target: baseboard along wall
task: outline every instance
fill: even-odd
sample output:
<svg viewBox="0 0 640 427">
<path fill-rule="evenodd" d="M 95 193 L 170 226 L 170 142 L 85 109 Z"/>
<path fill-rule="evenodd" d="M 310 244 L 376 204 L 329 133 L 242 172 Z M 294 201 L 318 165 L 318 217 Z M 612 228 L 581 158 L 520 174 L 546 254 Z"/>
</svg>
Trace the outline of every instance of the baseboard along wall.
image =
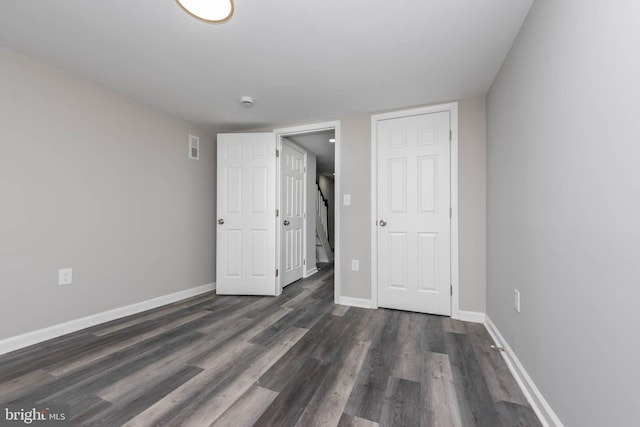
<svg viewBox="0 0 640 427">
<path fill-rule="evenodd" d="M 459 315 L 458 320 L 470 322 L 475 323 L 485 323 L 485 314 L 486 313 L 469 311 L 459 310 Z"/>
<path fill-rule="evenodd" d="M 303 278 L 306 278 L 311 276 L 319 271 L 315 265 L 314 267 L 308 270 L 303 273 Z"/>
<path fill-rule="evenodd" d="M 0 340 L 0 355 L 83 329 L 155 308 L 215 290 L 215 282 L 205 285 L 181 291 L 85 317 L 38 330 Z M 483 323 L 497 346 L 504 348 L 502 354 L 509 369 L 543 425 L 547 427 L 563 427 L 562 423 L 533 381 L 505 339 L 486 313 L 466 311 L 460 310 L 459 315 L 459 320 L 477 323 Z M 363 308 L 374 308 L 371 300 L 367 299 L 338 296 L 338 304 Z M 305 278 L 314 274 L 319 270 L 313 269 L 305 273 Z"/>
<path fill-rule="evenodd" d="M 39 343 L 54 338 L 83 329 L 155 308 L 195 296 L 210 291 L 215 290 L 215 283 L 210 283 L 205 285 L 154 298 L 141 302 L 95 314 L 82 318 L 73 320 L 49 327 L 0 340 L 0 355 Z"/>
<path fill-rule="evenodd" d="M 374 308 L 371 300 L 369 299 L 355 298 L 351 297 L 339 296 L 337 302 L 338 304 L 362 308 Z"/>
<path fill-rule="evenodd" d="M 533 381 L 506 340 L 488 316 L 485 316 L 485 326 L 497 346 L 504 348 L 502 355 L 505 360 L 508 367 L 543 426 L 548 427 L 563 427 L 562 423 Z"/>
</svg>

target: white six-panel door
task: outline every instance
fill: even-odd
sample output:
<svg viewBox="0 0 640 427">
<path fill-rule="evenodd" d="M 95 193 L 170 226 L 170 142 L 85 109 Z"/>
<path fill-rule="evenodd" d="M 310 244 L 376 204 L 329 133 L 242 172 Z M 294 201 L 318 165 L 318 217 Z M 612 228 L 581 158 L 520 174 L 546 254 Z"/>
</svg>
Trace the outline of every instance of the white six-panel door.
<svg viewBox="0 0 640 427">
<path fill-rule="evenodd" d="M 256 295 L 276 295 L 277 286 L 275 260 L 276 234 L 276 175 L 275 138 L 272 133 L 252 133 L 248 134 L 218 134 L 217 145 L 217 222 L 216 288 L 217 294 Z"/>
<path fill-rule="evenodd" d="M 282 183 L 281 195 L 282 217 L 282 236 L 281 240 L 282 260 L 282 285 L 286 286 L 303 277 L 304 229 L 304 210 L 305 200 L 304 196 L 305 186 L 304 176 L 305 152 L 296 146 L 283 140 L 282 145 L 280 170 Z"/>
<path fill-rule="evenodd" d="M 378 305 L 382 307 L 444 315 L 451 315 L 450 240 L 450 111 L 379 120 L 377 127 L 377 246 Z"/>
</svg>

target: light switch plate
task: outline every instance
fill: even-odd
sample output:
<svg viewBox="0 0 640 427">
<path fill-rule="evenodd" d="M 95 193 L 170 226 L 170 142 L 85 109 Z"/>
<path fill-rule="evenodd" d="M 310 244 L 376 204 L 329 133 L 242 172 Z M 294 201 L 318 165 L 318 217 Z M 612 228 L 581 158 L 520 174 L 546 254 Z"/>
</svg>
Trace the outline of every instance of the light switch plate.
<svg viewBox="0 0 640 427">
<path fill-rule="evenodd" d="M 343 197 L 343 203 L 345 206 L 350 205 L 351 205 L 351 194 L 344 194 Z"/>
</svg>

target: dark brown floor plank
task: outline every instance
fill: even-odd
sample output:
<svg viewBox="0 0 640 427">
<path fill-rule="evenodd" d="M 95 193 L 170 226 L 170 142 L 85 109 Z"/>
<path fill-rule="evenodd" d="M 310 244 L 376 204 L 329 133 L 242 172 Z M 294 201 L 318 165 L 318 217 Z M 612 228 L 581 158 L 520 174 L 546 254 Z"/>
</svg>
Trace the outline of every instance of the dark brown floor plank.
<svg viewBox="0 0 640 427">
<path fill-rule="evenodd" d="M 520 405 L 509 402 L 497 402 L 495 405 L 502 427 L 543 427 L 533 410 L 530 406 Z"/>
<path fill-rule="evenodd" d="M 163 324 L 160 323 L 156 328 L 151 329 L 144 333 L 140 334 L 130 335 L 125 338 L 123 337 L 101 336 L 97 341 L 88 346 L 84 346 L 82 350 L 77 352 L 66 360 L 48 366 L 45 369 L 53 375 L 58 376 L 77 369 L 92 363 L 97 360 L 145 340 L 153 337 L 167 333 L 176 328 L 195 325 L 203 318 L 211 315 L 206 311 L 189 314 L 185 314 L 184 316 L 169 320 Z M 212 319 L 209 317 L 207 321 Z"/>
<path fill-rule="evenodd" d="M 218 366 L 220 360 L 226 360 L 224 355 L 227 354 L 240 344 L 253 344 L 252 339 L 267 327 L 288 314 L 289 310 L 283 308 L 263 318 L 243 318 L 237 321 L 235 325 L 214 338 L 210 338 L 215 345 L 209 346 L 206 351 L 200 352 L 187 361 L 189 363 L 207 369 Z M 291 331 L 292 326 L 273 339 L 266 345 L 254 344 L 266 347 L 277 342 L 285 336 Z"/>
<path fill-rule="evenodd" d="M 421 398 L 423 406 L 422 419 L 421 425 L 426 427 L 434 426 L 460 427 L 462 423 L 460 415 L 460 410 L 451 367 L 448 355 L 439 353 L 425 352 L 422 357 L 421 385 Z"/>
<path fill-rule="evenodd" d="M 380 424 L 372 421 L 353 416 L 344 412 L 339 422 L 338 427 L 376 427 L 380 426 Z"/>
<path fill-rule="evenodd" d="M 70 421 L 73 426 L 80 425 L 87 420 L 99 415 L 110 408 L 112 405 L 111 403 L 92 395 L 85 395 L 81 400 L 80 398 L 70 410 Z"/>
<path fill-rule="evenodd" d="M 485 327 L 481 324 L 467 323 L 465 326 L 487 385 L 494 401 L 506 401 L 521 405 L 527 405 L 526 398 L 508 369 L 502 356 L 501 352 L 491 348 L 493 341 L 490 337 Z"/>
<path fill-rule="evenodd" d="M 411 426 L 540 426 L 535 414 L 524 398 L 500 354 L 489 349 L 490 337 L 483 326 L 442 317 L 383 309 L 373 310 L 333 305 L 333 266 L 325 265 L 320 273 L 287 286 L 280 297 L 224 296 L 208 293 L 96 326 L 0 356 L 0 403 L 63 403 L 71 406 L 71 425 L 98 425 L 138 427 L 279 425 L 300 427 L 404 425 Z"/>
<path fill-rule="evenodd" d="M 386 392 L 389 379 L 392 373 L 393 366 L 397 353 L 397 341 L 401 312 L 384 309 L 377 318 L 377 329 L 374 333 L 369 351 L 345 409 L 345 412 L 355 416 L 377 422 L 380 420 L 382 405 Z"/>
<path fill-rule="evenodd" d="M 175 390 L 164 398 L 127 423 L 127 426 L 154 426 L 209 425 L 214 422 L 239 399 L 272 364 L 279 359 L 302 337 L 306 330 L 292 328 L 288 334 L 267 348 L 246 342 L 236 344 L 249 346 L 247 352 L 241 352 L 238 358 L 228 360 L 224 363 L 206 370 L 199 375 Z"/>
<path fill-rule="evenodd" d="M 164 336 L 155 337 L 148 342 L 137 345 L 122 352 L 115 353 L 95 363 L 46 383 L 31 392 L 14 399 L 14 403 L 33 403 L 47 400 L 53 398 L 58 399 L 63 398 L 65 394 L 86 393 L 99 389 L 107 384 L 118 380 L 132 373 L 168 353 L 181 346 L 186 345 L 202 335 L 196 332 L 186 333 L 184 331 L 174 331 Z"/>
<path fill-rule="evenodd" d="M 122 425 L 164 397 L 176 388 L 180 386 L 202 372 L 202 369 L 191 366 L 184 366 L 172 372 L 163 373 L 159 376 L 152 379 L 140 387 L 123 396 L 119 402 L 91 418 L 83 423 L 84 426 L 96 426 L 100 425 L 109 426 L 118 426 Z"/>
<path fill-rule="evenodd" d="M 162 306 L 133 315 L 124 317 L 92 327 L 86 329 L 86 332 L 99 336 L 115 332 L 146 321 L 163 317 L 168 314 L 180 311 L 187 307 L 191 307 L 195 306 L 200 307 L 206 306 L 211 304 L 215 294 L 207 293 L 199 296 L 193 297 L 186 300 Z"/>
<path fill-rule="evenodd" d="M 14 379 L 0 383 L 0 403 L 4 403 L 12 401 L 38 387 L 42 384 L 55 380 L 53 376 L 44 370 L 39 369 L 37 370 L 28 372 Z"/>
<path fill-rule="evenodd" d="M 305 364 L 307 360 L 325 336 L 333 334 L 337 332 L 337 323 L 334 316 L 325 316 L 299 341 L 265 373 L 259 379 L 257 384 L 268 389 L 279 392 L 283 389 L 290 380 L 292 375 L 299 371 Z"/>
<path fill-rule="evenodd" d="M 407 426 L 420 426 L 422 417 L 421 414 L 421 403 L 420 399 L 421 391 L 421 384 L 417 382 L 391 377 L 389 381 L 382 409 L 380 424 L 384 426 L 396 426 L 400 427 Z"/>
<path fill-rule="evenodd" d="M 306 406 L 318 389 L 320 385 L 325 378 L 330 368 L 328 364 L 319 361 L 315 359 L 309 359 L 305 367 L 299 371 L 279 394 L 256 422 L 255 424 L 259 426 L 294 426 L 304 411 Z"/>
<path fill-rule="evenodd" d="M 7 354 L 4 359 L 0 364 L 0 383 L 7 382 L 33 371 L 44 369 L 56 363 L 63 361 L 72 356 L 80 349 L 90 346 L 99 339 L 92 335 L 84 333 L 78 333 L 65 336 Z"/>
<path fill-rule="evenodd" d="M 454 319 L 447 317 L 440 317 L 445 332 L 462 334 L 466 333 L 464 322 Z"/>
<path fill-rule="evenodd" d="M 279 393 L 257 386 L 253 386 L 248 390 L 228 409 L 212 424 L 212 427 L 225 427 L 248 426 L 252 426 L 273 401 Z"/>
<path fill-rule="evenodd" d="M 318 386 L 316 392 L 308 403 L 296 426 L 300 427 L 319 426 L 332 426 L 338 424 L 359 372 L 370 347 L 370 341 L 358 341 L 348 347 L 348 353 L 341 353 L 339 358 L 332 362 L 325 362 L 330 364 L 330 368 L 326 376 Z"/>
<path fill-rule="evenodd" d="M 304 310 L 296 309 L 290 311 L 290 312 L 275 322 L 253 337 L 250 341 L 252 343 L 266 346 L 273 342 L 286 333 L 290 327 L 297 326 L 298 320 L 306 314 Z M 311 311 L 315 313 L 314 309 L 309 311 Z"/>
<path fill-rule="evenodd" d="M 458 401 L 458 405 L 463 426 L 500 426 L 496 409 L 469 339 L 465 334 L 448 333 L 446 338 L 449 357 Z"/>
</svg>

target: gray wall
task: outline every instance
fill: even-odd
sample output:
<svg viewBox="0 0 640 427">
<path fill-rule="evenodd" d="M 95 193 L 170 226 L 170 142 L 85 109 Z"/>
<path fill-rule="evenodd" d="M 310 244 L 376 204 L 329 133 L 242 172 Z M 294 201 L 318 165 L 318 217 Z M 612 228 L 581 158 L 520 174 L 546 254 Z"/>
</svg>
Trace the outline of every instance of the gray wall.
<svg viewBox="0 0 640 427">
<path fill-rule="evenodd" d="M 361 114 L 347 117 L 341 119 L 341 133 L 340 148 L 340 171 L 336 170 L 336 175 L 340 174 L 340 193 L 337 198 L 342 202 L 342 194 L 351 194 L 351 206 L 344 206 L 341 202 L 336 208 L 340 213 L 340 256 L 341 270 L 335 273 L 340 275 L 341 287 L 341 296 L 366 299 L 371 299 L 371 241 L 370 232 L 371 204 L 371 185 L 370 181 L 371 167 L 371 152 L 370 148 L 371 140 L 371 114 Z M 359 272 L 351 271 L 351 259 L 359 259 Z"/>
<path fill-rule="evenodd" d="M 460 310 L 484 312 L 486 288 L 485 255 L 485 221 L 486 217 L 485 198 L 486 163 L 485 98 L 459 100 L 459 230 Z M 340 206 L 341 220 L 341 291 L 343 296 L 367 299 L 371 298 L 371 259 L 370 255 L 371 245 L 370 229 L 371 223 L 371 114 L 363 114 L 341 118 L 341 192 L 351 194 L 352 206 Z M 351 272 L 351 259 L 360 259 L 360 272 Z"/>
<path fill-rule="evenodd" d="M 458 162 L 459 174 L 458 178 L 459 204 L 459 257 L 460 309 L 469 311 L 485 312 L 486 288 L 486 131 L 486 105 L 485 98 L 464 99 L 459 104 L 459 145 Z"/>
<path fill-rule="evenodd" d="M 328 230 L 330 246 L 335 249 L 335 190 L 334 179 L 324 175 L 318 176 L 318 183 L 323 195 L 327 201 Z"/>
<path fill-rule="evenodd" d="M 0 48 L 0 285 L 3 303 L 0 312 L 0 339 L 213 282 L 215 261 L 214 219 L 215 215 L 215 151 L 212 139 L 198 128 L 66 73 Z M 188 160 L 187 140 L 189 132 L 201 137 L 201 160 Z M 58 268 L 73 267 L 73 285 L 57 286 Z"/>
<path fill-rule="evenodd" d="M 640 289 L 640 171 L 638 164 L 640 157 L 640 49 L 639 2 L 623 1 L 536 0 L 488 96 L 488 313 L 563 423 L 568 426 L 637 426 L 638 385 L 640 381 L 638 337 Z M 521 314 L 513 310 L 514 287 L 521 291 Z"/>
</svg>

